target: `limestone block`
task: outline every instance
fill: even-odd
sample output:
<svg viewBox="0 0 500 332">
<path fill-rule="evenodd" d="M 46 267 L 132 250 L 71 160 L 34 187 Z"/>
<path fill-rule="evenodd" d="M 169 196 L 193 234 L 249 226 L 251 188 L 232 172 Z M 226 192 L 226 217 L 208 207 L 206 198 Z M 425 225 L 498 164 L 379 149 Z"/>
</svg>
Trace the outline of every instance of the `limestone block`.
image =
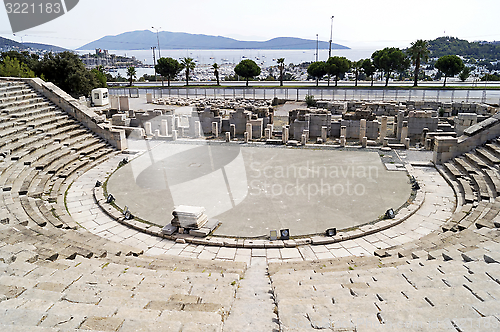
<svg viewBox="0 0 500 332">
<path fill-rule="evenodd" d="M 218 126 L 218 122 L 212 122 L 212 135 L 213 135 L 217 138 L 219 133 Z"/>
<path fill-rule="evenodd" d="M 326 143 L 327 138 L 328 128 L 327 126 L 322 126 L 321 137 L 324 143 L 325 141 Z"/>
<path fill-rule="evenodd" d="M 130 139 L 143 139 L 145 135 L 145 132 L 143 128 L 133 128 L 128 137 Z"/>
<path fill-rule="evenodd" d="M 268 128 L 266 128 L 265 131 L 265 137 L 266 141 L 267 139 L 271 139 L 271 130 Z"/>
<path fill-rule="evenodd" d="M 342 124 L 340 132 L 340 136 L 346 138 L 347 134 L 347 128 L 344 124 L 343 126 Z"/>
<path fill-rule="evenodd" d="M 282 140 L 285 145 L 288 141 L 289 137 L 289 126 L 284 126 L 282 129 Z"/>
<path fill-rule="evenodd" d="M 194 136 L 195 138 L 199 138 L 201 135 L 201 126 L 200 121 L 195 121 L 194 124 Z"/>
<path fill-rule="evenodd" d="M 253 138 L 252 132 L 253 130 L 252 125 L 251 123 L 247 123 L 246 126 L 246 132 L 247 134 L 248 132 L 249 138 Z"/>
<path fill-rule="evenodd" d="M 168 126 L 168 122 L 165 118 L 164 120 L 161 120 L 160 133 L 162 136 L 166 136 L 168 135 L 168 131 L 167 126 Z"/>
<path fill-rule="evenodd" d="M 306 134 L 302 134 L 301 139 L 301 143 L 302 145 L 306 145 L 307 141 L 307 137 Z"/>
<path fill-rule="evenodd" d="M 389 140 L 391 140 L 387 137 L 385 137 L 383 141 L 383 147 L 387 147 L 389 143 Z"/>
<path fill-rule="evenodd" d="M 366 138 L 366 119 L 361 119 L 360 122 L 359 136 L 359 140 L 362 141 L 365 136 Z"/>
<path fill-rule="evenodd" d="M 308 130 L 304 130 L 303 133 L 304 134 L 306 135 L 306 140 L 309 141 L 310 137 L 310 131 Z"/>
<path fill-rule="evenodd" d="M 144 122 L 144 127 L 146 135 L 147 136 L 151 136 L 153 135 L 152 131 L 151 124 L 150 122 L 146 122 L 145 124 Z"/>
<path fill-rule="evenodd" d="M 236 137 L 236 128 L 235 124 L 231 124 L 230 127 L 230 131 L 231 137 L 234 137 L 232 138 Z"/>
<path fill-rule="evenodd" d="M 407 149 L 411 148 L 410 147 L 410 138 L 405 138 L 405 139 L 404 143 Z"/>
<path fill-rule="evenodd" d="M 114 110 L 118 110 L 120 105 L 119 102 L 119 96 L 112 95 L 109 97 L 110 103 L 110 108 Z"/>
<path fill-rule="evenodd" d="M 128 111 L 129 109 L 129 101 L 128 96 L 120 96 L 119 98 L 119 102 L 120 110 L 123 111 Z"/>
</svg>

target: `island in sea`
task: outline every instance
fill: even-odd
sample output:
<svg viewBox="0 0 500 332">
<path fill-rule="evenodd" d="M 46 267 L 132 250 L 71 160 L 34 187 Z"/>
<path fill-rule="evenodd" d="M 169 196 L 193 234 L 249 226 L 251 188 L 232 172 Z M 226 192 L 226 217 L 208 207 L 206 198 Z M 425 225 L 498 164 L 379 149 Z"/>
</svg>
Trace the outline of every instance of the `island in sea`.
<svg viewBox="0 0 500 332">
<path fill-rule="evenodd" d="M 213 50 L 222 49 L 249 49 L 272 50 L 284 49 L 295 50 L 320 49 L 328 49 L 330 46 L 329 42 L 291 37 L 279 37 L 264 41 L 243 41 L 221 36 L 213 36 L 201 34 L 194 34 L 179 32 L 174 32 L 162 31 L 158 33 L 147 30 L 140 31 L 132 31 L 113 36 L 106 36 L 82 46 L 78 50 L 106 49 L 119 50 L 147 50 L 159 43 L 169 49 Z M 334 43 L 332 43 L 332 49 L 350 49 L 348 47 Z"/>
</svg>

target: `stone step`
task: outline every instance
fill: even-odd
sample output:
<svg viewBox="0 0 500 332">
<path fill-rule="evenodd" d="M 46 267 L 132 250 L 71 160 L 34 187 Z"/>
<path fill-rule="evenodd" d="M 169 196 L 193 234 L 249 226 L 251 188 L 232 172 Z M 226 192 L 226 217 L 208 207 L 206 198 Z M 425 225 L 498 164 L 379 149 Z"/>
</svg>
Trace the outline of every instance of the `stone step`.
<svg viewBox="0 0 500 332">
<path fill-rule="evenodd" d="M 458 165 L 468 173 L 471 174 L 471 173 L 475 173 L 477 170 L 475 167 L 471 166 L 469 162 L 468 162 L 462 157 L 456 157 L 458 158 L 454 158 L 454 162 Z"/>
<path fill-rule="evenodd" d="M 488 185 L 483 175 L 481 174 L 471 174 L 471 178 L 473 179 L 477 186 L 479 190 L 479 195 L 484 199 L 488 199 L 493 196 L 490 194 L 490 190 Z"/>
<path fill-rule="evenodd" d="M 482 169 L 485 168 L 489 167 L 489 165 L 474 153 L 465 153 L 464 156 L 466 157 L 470 164 Z"/>
<path fill-rule="evenodd" d="M 495 165 L 500 164 L 500 159 L 495 156 L 489 151 L 485 148 L 481 147 L 477 147 L 475 152 L 483 158 L 487 160 L 491 163 Z"/>
<path fill-rule="evenodd" d="M 20 100 L 17 100 L 13 97 L 11 97 L 11 100 L 6 100 L 9 98 L 4 98 L 4 100 L 0 100 L 0 113 L 2 109 L 6 109 L 18 107 L 31 104 L 38 103 L 45 101 L 44 97 L 39 97 L 35 94 L 31 94 L 31 96 L 29 95 L 24 95 L 24 98 Z"/>
</svg>

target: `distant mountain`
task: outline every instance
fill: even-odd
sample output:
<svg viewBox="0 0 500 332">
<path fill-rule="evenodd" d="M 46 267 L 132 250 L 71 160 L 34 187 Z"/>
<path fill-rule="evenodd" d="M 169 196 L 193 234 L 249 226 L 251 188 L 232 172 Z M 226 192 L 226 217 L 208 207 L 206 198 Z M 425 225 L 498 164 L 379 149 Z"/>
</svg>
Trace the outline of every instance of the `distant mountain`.
<svg viewBox="0 0 500 332">
<path fill-rule="evenodd" d="M 312 40 L 289 37 L 281 37 L 262 42 L 256 41 L 241 41 L 227 37 L 164 31 L 158 34 L 160 41 L 160 47 L 163 49 L 316 49 L 316 40 Z M 158 45 L 157 38 L 157 34 L 148 30 L 138 31 L 127 32 L 114 36 L 107 36 L 82 46 L 77 50 L 109 49 L 107 50 L 146 50 Z M 329 42 L 319 41 L 319 49 L 329 49 Z M 348 47 L 341 45 L 332 43 L 332 49 L 349 49 Z"/>
<path fill-rule="evenodd" d="M 2 48 L 17 47 L 22 49 L 24 48 L 22 44 L 13 40 L 8 39 L 6 38 L 0 37 L 0 48 Z"/>
<path fill-rule="evenodd" d="M 1 37 L 0 38 L 0 48 L 6 48 L 17 47 L 20 49 L 28 49 L 28 48 L 36 50 L 43 50 L 56 52 L 60 52 L 67 51 L 67 49 L 52 45 L 35 43 L 29 43 L 27 42 L 22 44 L 13 40 Z"/>
</svg>

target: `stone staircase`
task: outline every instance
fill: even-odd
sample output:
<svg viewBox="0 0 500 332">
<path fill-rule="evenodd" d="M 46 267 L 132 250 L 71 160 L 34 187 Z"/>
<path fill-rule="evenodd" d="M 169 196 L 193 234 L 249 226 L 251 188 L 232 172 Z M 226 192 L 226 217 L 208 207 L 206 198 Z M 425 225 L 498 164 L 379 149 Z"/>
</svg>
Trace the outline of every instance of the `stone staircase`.
<svg viewBox="0 0 500 332">
<path fill-rule="evenodd" d="M 467 230 L 457 233 L 447 232 L 433 240 L 429 237 L 413 244 L 413 249 L 403 247 L 391 250 L 383 257 L 348 257 L 332 261 L 322 261 L 314 263 L 270 264 L 269 268 L 282 331 L 314 331 L 320 329 L 339 331 L 481 331 L 500 331 L 500 231 L 484 228 L 476 231 Z"/>
<path fill-rule="evenodd" d="M 235 299 L 235 293 L 245 272 L 246 264 L 233 262 L 193 260 L 174 257 L 163 257 L 144 256 L 142 250 L 116 243 L 92 234 L 79 227 L 68 212 L 65 205 L 65 193 L 77 177 L 119 153 L 23 82 L 0 82 L 0 186 L 2 195 L 0 204 L 0 330 L 5 331 L 70 331 L 78 329 L 97 331 L 221 331 Z"/>
<path fill-rule="evenodd" d="M 97 136 L 82 126 L 25 83 L 21 82 L 2 82 L 0 86 L 0 187 L 2 191 L 2 210 L 0 210 L 0 219 L 12 224 L 37 225 L 42 227 L 49 225 L 59 228 L 77 228 L 76 224 L 67 213 L 64 203 L 64 193 L 75 177 L 117 153 Z"/>
<path fill-rule="evenodd" d="M 500 218 L 499 214 L 500 210 L 500 170 L 499 166 L 500 160 L 500 144 L 496 138 L 491 142 L 486 144 L 482 147 L 478 147 L 472 151 L 448 161 L 438 168 L 454 189 L 457 195 L 458 203 L 456 212 L 449 221 L 443 228 L 444 231 L 460 231 L 468 228 L 472 226 L 479 228 L 484 227 L 493 228 L 500 227 Z"/>
<path fill-rule="evenodd" d="M 245 264 L 178 259 L 166 259 L 142 256 L 136 258 L 133 251 L 119 253 L 126 247 L 86 234 L 75 234 L 73 230 L 51 232 L 44 228 L 33 229 L 20 225 L 0 225 L 0 328 L 4 331 L 22 330 L 27 331 L 70 331 L 77 329 L 100 331 L 209 331 L 220 331 L 233 303 L 240 280 L 243 276 Z M 87 248 L 82 245 L 88 243 Z"/>
</svg>

